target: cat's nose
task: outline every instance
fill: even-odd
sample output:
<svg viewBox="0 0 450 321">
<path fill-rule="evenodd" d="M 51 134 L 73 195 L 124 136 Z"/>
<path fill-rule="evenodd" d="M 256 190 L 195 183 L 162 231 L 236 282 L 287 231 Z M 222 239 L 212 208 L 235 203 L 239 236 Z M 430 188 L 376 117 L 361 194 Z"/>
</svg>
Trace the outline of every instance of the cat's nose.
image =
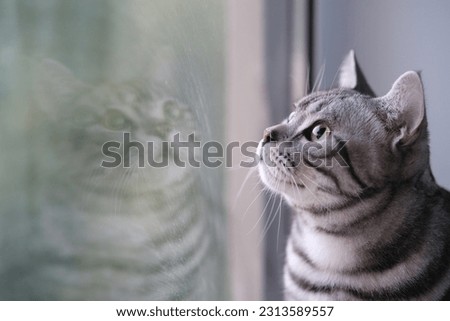
<svg viewBox="0 0 450 321">
<path fill-rule="evenodd" d="M 275 140 L 274 133 L 269 129 L 271 128 L 267 128 L 264 130 L 263 137 L 263 144 L 267 143 L 271 141 Z"/>
<path fill-rule="evenodd" d="M 284 137 L 283 125 L 277 125 L 275 126 L 269 127 L 264 130 L 263 137 L 263 145 L 269 142 L 279 141 L 283 139 Z"/>
</svg>

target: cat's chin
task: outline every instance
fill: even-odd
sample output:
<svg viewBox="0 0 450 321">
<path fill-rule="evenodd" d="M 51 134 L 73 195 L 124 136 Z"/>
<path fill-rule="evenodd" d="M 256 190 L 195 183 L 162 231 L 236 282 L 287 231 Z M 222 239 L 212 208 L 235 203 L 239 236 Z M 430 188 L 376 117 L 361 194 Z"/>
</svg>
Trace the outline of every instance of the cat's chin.
<svg viewBox="0 0 450 321">
<path fill-rule="evenodd" d="M 282 193 L 280 183 L 273 175 L 269 173 L 269 169 L 263 164 L 261 162 L 258 166 L 258 170 L 260 178 L 263 183 L 267 188 L 273 192 L 279 194 L 281 191 Z"/>
<path fill-rule="evenodd" d="M 306 187 L 302 187 L 296 186 L 290 182 L 278 179 L 271 173 L 269 168 L 263 164 L 260 163 L 258 167 L 260 179 L 269 190 L 275 194 L 281 195 L 284 199 L 291 207 L 298 208 L 313 206 L 321 203 L 322 198 L 318 195 L 314 195 L 312 190 L 311 190 Z M 327 200 L 323 200 L 324 202 Z"/>
<path fill-rule="evenodd" d="M 258 167 L 259 175 L 261 180 L 268 189 L 274 193 L 286 196 L 292 193 L 299 195 L 297 191 L 291 189 L 296 187 L 291 183 L 283 179 L 277 178 L 275 174 L 271 173 L 271 170 L 265 164 L 260 163 Z"/>
</svg>

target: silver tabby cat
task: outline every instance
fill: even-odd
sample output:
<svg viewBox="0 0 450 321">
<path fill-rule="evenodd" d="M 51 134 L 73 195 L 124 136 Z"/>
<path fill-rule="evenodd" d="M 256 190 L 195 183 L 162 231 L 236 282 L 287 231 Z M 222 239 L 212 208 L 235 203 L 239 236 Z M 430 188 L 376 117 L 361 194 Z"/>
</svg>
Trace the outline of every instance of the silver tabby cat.
<svg viewBox="0 0 450 321">
<path fill-rule="evenodd" d="M 176 133 L 180 133 L 182 141 L 198 127 L 192 112 L 187 106 L 169 95 L 165 91 L 142 80 L 95 86 L 89 86 L 76 79 L 70 71 L 58 63 L 47 61 L 43 66 L 37 86 L 37 92 L 42 118 L 39 122 L 35 165 L 38 179 L 35 214 L 32 218 L 33 234 L 27 237 L 31 242 L 29 258 L 30 264 L 22 278 L 10 286 L 18 299 L 71 300 L 151 300 L 208 299 L 218 297 L 218 288 L 215 283 L 219 269 L 215 260 L 214 233 L 211 221 L 215 219 L 208 192 L 203 187 L 199 172 L 191 167 L 175 166 L 173 152 L 161 149 L 161 141 L 171 141 Z M 169 165 L 162 168 L 147 166 L 138 169 L 137 147 L 129 148 L 130 167 L 105 168 L 100 166 L 103 160 L 109 160 L 102 153 L 102 145 L 109 141 L 123 142 L 123 133 L 130 133 L 132 141 L 154 143 L 154 160 L 159 162 L 166 158 Z M 126 150 L 121 149 L 119 154 L 125 157 Z"/>
<path fill-rule="evenodd" d="M 376 98 L 365 80 L 352 51 L 343 62 L 340 73 L 339 88 L 312 93 L 295 104 L 295 111 L 283 122 L 267 129 L 259 146 L 260 160 L 259 170 L 262 181 L 274 192 L 281 194 L 294 210 L 291 232 L 288 241 L 284 275 L 286 300 L 429 300 L 450 299 L 450 194 L 436 184 L 430 169 L 427 125 L 422 82 L 417 72 L 407 72 L 397 79 L 388 94 Z"/>
</svg>

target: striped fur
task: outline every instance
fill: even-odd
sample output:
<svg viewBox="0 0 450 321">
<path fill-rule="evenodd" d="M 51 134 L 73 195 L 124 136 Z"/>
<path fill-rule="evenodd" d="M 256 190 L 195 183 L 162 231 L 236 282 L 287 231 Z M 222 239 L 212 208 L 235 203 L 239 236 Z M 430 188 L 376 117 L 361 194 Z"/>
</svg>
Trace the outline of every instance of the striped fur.
<svg viewBox="0 0 450 321">
<path fill-rule="evenodd" d="M 340 88 L 310 94 L 298 102 L 292 115 L 281 124 L 268 128 L 259 147 L 261 159 L 259 170 L 262 181 L 274 192 L 282 194 L 295 211 L 287 246 L 284 279 L 286 300 L 435 300 L 450 299 L 450 193 L 437 185 L 430 170 L 427 126 L 422 86 L 418 73 L 407 72 L 397 80 L 388 95 L 376 98 L 364 79 L 352 51 L 344 62 Z M 331 131 L 326 137 L 312 136 L 318 123 Z M 282 148 L 286 142 L 290 142 L 289 148 Z M 314 148 L 305 149 L 310 143 Z"/>
<path fill-rule="evenodd" d="M 218 298 L 221 292 L 216 283 L 219 271 L 217 240 L 213 223 L 216 219 L 209 192 L 205 192 L 199 171 L 188 166 L 184 168 L 174 165 L 173 154 L 166 155 L 158 150 L 156 160 L 162 157 L 169 157 L 169 166 L 164 168 L 137 168 L 138 157 L 130 152 L 131 167 L 105 168 L 100 167 L 103 157 L 101 151 L 102 144 L 111 140 L 122 141 L 123 132 L 130 132 L 132 141 L 154 142 L 156 149 L 161 141 L 170 141 L 175 133 L 180 133 L 183 140 L 198 127 L 190 109 L 158 88 L 150 88 L 147 82 L 139 81 L 90 87 L 78 81 L 61 65 L 49 61 L 46 71 L 48 75 L 41 83 L 40 93 L 45 127 L 37 131 L 44 134 L 40 144 L 40 172 L 42 193 L 38 198 L 38 212 L 33 218 L 34 230 L 29 258 L 31 263 L 26 273 L 8 289 L 17 299 L 72 300 L 191 300 Z"/>
</svg>

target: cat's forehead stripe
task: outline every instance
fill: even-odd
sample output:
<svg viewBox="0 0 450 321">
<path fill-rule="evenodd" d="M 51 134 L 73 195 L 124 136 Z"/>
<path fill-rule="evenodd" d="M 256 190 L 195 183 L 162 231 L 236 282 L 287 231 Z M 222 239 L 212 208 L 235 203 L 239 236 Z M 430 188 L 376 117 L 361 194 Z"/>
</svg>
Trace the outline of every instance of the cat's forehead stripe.
<svg viewBox="0 0 450 321">
<path fill-rule="evenodd" d="M 339 89 L 334 91 L 323 93 L 325 92 L 320 92 L 312 94 L 302 99 L 295 104 L 297 110 L 303 113 L 309 114 L 312 113 L 316 113 L 320 111 L 325 107 L 330 105 L 330 104 L 338 99 L 345 99 L 351 97 L 354 93 Z"/>
</svg>

